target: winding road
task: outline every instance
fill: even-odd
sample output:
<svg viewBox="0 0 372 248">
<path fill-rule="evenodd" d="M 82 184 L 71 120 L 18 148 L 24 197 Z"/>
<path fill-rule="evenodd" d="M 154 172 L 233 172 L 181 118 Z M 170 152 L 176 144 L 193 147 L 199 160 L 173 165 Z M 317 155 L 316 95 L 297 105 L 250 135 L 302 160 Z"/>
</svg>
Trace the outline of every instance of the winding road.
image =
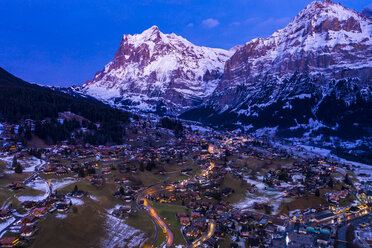
<svg viewBox="0 0 372 248">
<path fill-rule="evenodd" d="M 146 196 L 154 194 L 160 191 L 164 191 L 164 188 L 159 190 L 155 189 L 155 187 L 164 183 L 168 181 L 170 178 L 169 176 L 168 178 L 154 185 L 150 186 L 146 189 L 137 195 L 136 204 L 137 208 L 145 212 L 151 219 L 155 226 L 155 235 L 150 247 L 154 247 L 158 237 L 159 228 L 162 230 L 166 237 L 166 242 L 165 246 L 170 248 L 173 244 L 174 240 L 174 235 L 170 229 L 162 219 L 156 212 L 154 208 L 150 205 L 146 197 Z M 212 237 L 215 231 L 216 225 L 215 220 L 210 220 L 208 227 L 208 232 L 204 233 L 203 235 L 191 244 L 191 247 L 196 247 L 200 245 L 211 237 Z M 211 162 L 209 167 L 204 170 L 199 176 L 207 176 L 210 172 L 215 166 L 214 163 Z M 173 186 L 169 186 L 165 188 L 165 190 L 173 191 L 174 187 Z M 143 205 L 143 208 L 139 207 Z"/>
<path fill-rule="evenodd" d="M 159 183 L 149 187 L 145 190 L 140 193 L 137 197 L 136 203 L 138 208 L 145 211 L 145 212 L 151 219 L 155 226 L 155 235 L 151 245 L 153 248 L 158 238 L 159 227 L 161 229 L 166 236 L 166 247 L 171 247 L 174 241 L 174 236 L 172 232 L 169 228 L 161 218 L 156 212 L 152 206 L 151 206 L 146 198 L 147 195 L 150 195 L 155 193 L 159 191 L 154 189 L 157 185 L 161 184 L 169 180 L 169 178 L 167 178 L 167 179 Z M 140 206 L 144 206 L 141 209 Z"/>
</svg>

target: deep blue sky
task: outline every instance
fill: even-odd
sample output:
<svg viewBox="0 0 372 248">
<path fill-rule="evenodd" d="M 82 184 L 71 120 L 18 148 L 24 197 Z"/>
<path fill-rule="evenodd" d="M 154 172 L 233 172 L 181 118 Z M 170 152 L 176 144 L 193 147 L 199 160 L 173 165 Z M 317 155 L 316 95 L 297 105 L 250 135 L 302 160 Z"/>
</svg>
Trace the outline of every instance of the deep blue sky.
<svg viewBox="0 0 372 248">
<path fill-rule="evenodd" d="M 312 1 L 308 0 L 146 0 L 142 1 L 128 0 L 0 0 L 0 66 L 26 81 L 54 85 L 63 85 L 80 84 L 88 79 L 92 79 L 96 71 L 101 70 L 105 64 L 112 60 L 123 34 L 131 34 L 140 33 L 153 25 L 157 25 L 163 33 L 175 33 L 184 37 L 197 45 L 216 47 L 227 49 L 237 44 L 242 44 L 256 37 L 267 37 L 279 28 L 283 27 L 302 9 Z M 359 11 L 364 7 L 371 3 L 371 0 L 340 0 L 341 4 Z"/>
</svg>

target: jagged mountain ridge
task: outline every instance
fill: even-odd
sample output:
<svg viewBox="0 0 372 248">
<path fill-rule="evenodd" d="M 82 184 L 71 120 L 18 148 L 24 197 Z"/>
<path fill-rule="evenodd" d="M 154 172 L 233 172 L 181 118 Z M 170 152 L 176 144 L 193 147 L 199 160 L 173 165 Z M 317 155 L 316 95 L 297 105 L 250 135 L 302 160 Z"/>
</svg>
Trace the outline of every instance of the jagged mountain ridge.
<svg viewBox="0 0 372 248">
<path fill-rule="evenodd" d="M 296 73 L 306 74 L 313 79 L 317 78 L 319 83 L 325 79 L 336 79 L 360 78 L 362 84 L 371 79 L 372 56 L 367 56 L 372 54 L 372 20 L 353 10 L 345 8 L 338 4 L 327 2 L 313 2 L 304 9 L 283 29 L 279 30 L 267 39 L 258 38 L 249 42 L 232 56 L 226 63 L 223 77 L 212 97 L 213 102 L 221 107 L 239 104 L 247 95 L 240 96 L 235 90 L 239 87 L 247 88 L 246 93 L 254 94 L 256 88 L 266 81 L 270 82 L 275 81 L 281 82 L 292 77 Z"/>
<path fill-rule="evenodd" d="M 114 60 L 105 66 L 104 70 L 97 73 L 93 79 L 74 91 L 96 97 L 121 108 L 130 108 L 175 114 L 182 113 L 181 117 L 201 121 L 209 124 L 227 126 L 243 126 L 247 129 L 253 130 L 267 127 L 276 129 L 278 133 L 287 136 L 309 137 L 332 136 L 357 139 L 371 136 L 372 96 L 371 82 L 372 74 L 372 20 L 367 16 L 330 1 L 317 1 L 311 3 L 298 14 L 287 26 L 266 39 L 260 38 L 254 39 L 229 51 L 199 47 L 174 34 L 165 35 L 155 26 L 138 35 L 124 35 Z"/>
<path fill-rule="evenodd" d="M 300 137 L 321 142 L 337 137 L 346 140 L 368 139 L 364 143 L 371 143 L 372 103 L 372 19 L 355 11 L 329 1 L 311 3 L 294 18 L 292 22 L 266 39 L 258 38 L 247 43 L 226 62 L 223 76 L 215 91 L 201 106 L 183 113 L 181 117 L 219 126 L 244 127 L 244 129 L 256 132 L 265 128 L 271 133 L 275 133 L 285 137 Z"/>
<path fill-rule="evenodd" d="M 113 61 L 107 64 L 103 70 L 96 73 L 92 81 L 87 81 L 82 87 L 82 92 L 98 98 L 118 105 L 130 107 L 141 110 L 155 110 L 164 105 L 164 111 L 172 113 L 179 113 L 193 106 L 197 105 L 214 91 L 222 74 L 225 61 L 232 56 L 233 51 L 196 46 L 180 36 L 173 34 L 163 34 L 156 25 L 140 34 L 132 35 L 124 35 Z"/>
</svg>

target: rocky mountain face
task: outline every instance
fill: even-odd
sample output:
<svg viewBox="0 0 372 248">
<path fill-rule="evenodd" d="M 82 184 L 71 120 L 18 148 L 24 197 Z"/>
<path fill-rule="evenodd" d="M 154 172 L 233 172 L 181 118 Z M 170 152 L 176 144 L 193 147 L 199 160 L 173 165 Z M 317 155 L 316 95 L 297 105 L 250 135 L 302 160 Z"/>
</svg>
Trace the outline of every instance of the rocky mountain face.
<svg viewBox="0 0 372 248">
<path fill-rule="evenodd" d="M 345 8 L 338 4 L 327 2 L 314 2 L 310 4 L 303 10 L 283 29 L 276 32 L 267 39 L 258 38 L 249 42 L 232 56 L 226 63 L 222 79 L 212 97 L 212 101 L 221 107 L 239 104 L 252 97 L 257 93 L 257 89 L 264 85 L 264 89 L 267 93 L 267 86 L 276 88 L 270 94 L 270 102 L 275 102 L 279 96 L 285 94 L 283 90 L 289 93 L 293 91 L 291 87 L 281 88 L 280 83 L 290 79 L 295 75 L 302 77 L 306 75 L 318 86 L 324 85 L 329 79 L 335 80 L 356 78 L 360 80 L 361 87 L 365 87 L 371 78 L 372 55 L 372 20 L 352 10 Z M 269 99 L 264 96 L 266 104 Z"/>
<path fill-rule="evenodd" d="M 183 38 L 174 34 L 163 34 L 158 27 L 154 26 L 140 34 L 123 36 L 113 61 L 107 64 L 102 71 L 97 72 L 92 81 L 88 81 L 81 87 L 81 92 L 124 108 L 131 108 L 146 111 L 166 112 L 173 114 L 180 113 L 191 107 L 196 106 L 213 92 L 217 85 L 222 74 L 225 62 L 232 56 L 233 51 L 196 46 Z"/>
<path fill-rule="evenodd" d="M 310 4 L 304 9 L 285 27 L 266 39 L 258 38 L 247 43 L 232 56 L 225 64 L 224 72 L 220 82 L 213 93 L 200 107 L 185 112 L 182 116 L 189 119 L 203 121 L 209 124 L 244 128 L 251 131 L 260 132 L 266 131 L 286 137 L 306 137 L 311 140 L 328 141 L 336 137 L 346 140 L 368 139 L 365 143 L 371 143 L 372 99 L 372 19 L 362 14 L 330 1 L 317 1 Z"/>
<path fill-rule="evenodd" d="M 356 141 L 362 144 L 372 144 L 372 20 L 366 10 L 360 13 L 327 0 L 311 2 L 284 28 L 277 31 L 270 37 L 254 39 L 242 46 L 236 46 L 228 51 L 196 46 L 176 34 L 162 34 L 156 26 L 136 35 L 124 35 L 114 59 L 101 71 L 97 73 L 92 81 L 88 81 L 80 88 L 74 91 L 98 98 L 121 108 L 126 108 L 172 114 L 181 114 L 182 118 L 200 121 L 211 125 L 237 127 L 257 133 L 267 131 L 286 137 L 306 138 L 313 141 L 336 143 L 335 139 Z"/>
</svg>

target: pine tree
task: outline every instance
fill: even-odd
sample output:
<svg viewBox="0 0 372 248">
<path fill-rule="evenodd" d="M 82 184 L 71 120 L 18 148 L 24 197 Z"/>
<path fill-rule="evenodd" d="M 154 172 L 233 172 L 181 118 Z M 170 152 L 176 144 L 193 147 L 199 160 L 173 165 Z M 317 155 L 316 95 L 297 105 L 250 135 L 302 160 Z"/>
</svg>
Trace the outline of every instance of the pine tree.
<svg viewBox="0 0 372 248">
<path fill-rule="evenodd" d="M 315 194 L 317 197 L 320 197 L 320 193 L 319 189 L 316 189 Z"/>
<path fill-rule="evenodd" d="M 79 177 L 85 177 L 85 171 L 83 167 L 80 168 L 78 173 Z"/>
<path fill-rule="evenodd" d="M 14 172 L 15 170 L 15 173 L 21 174 L 23 172 L 23 168 L 20 163 L 17 163 Z"/>
<path fill-rule="evenodd" d="M 16 168 L 18 163 L 17 160 L 16 156 L 13 157 L 12 168 Z"/>
</svg>

